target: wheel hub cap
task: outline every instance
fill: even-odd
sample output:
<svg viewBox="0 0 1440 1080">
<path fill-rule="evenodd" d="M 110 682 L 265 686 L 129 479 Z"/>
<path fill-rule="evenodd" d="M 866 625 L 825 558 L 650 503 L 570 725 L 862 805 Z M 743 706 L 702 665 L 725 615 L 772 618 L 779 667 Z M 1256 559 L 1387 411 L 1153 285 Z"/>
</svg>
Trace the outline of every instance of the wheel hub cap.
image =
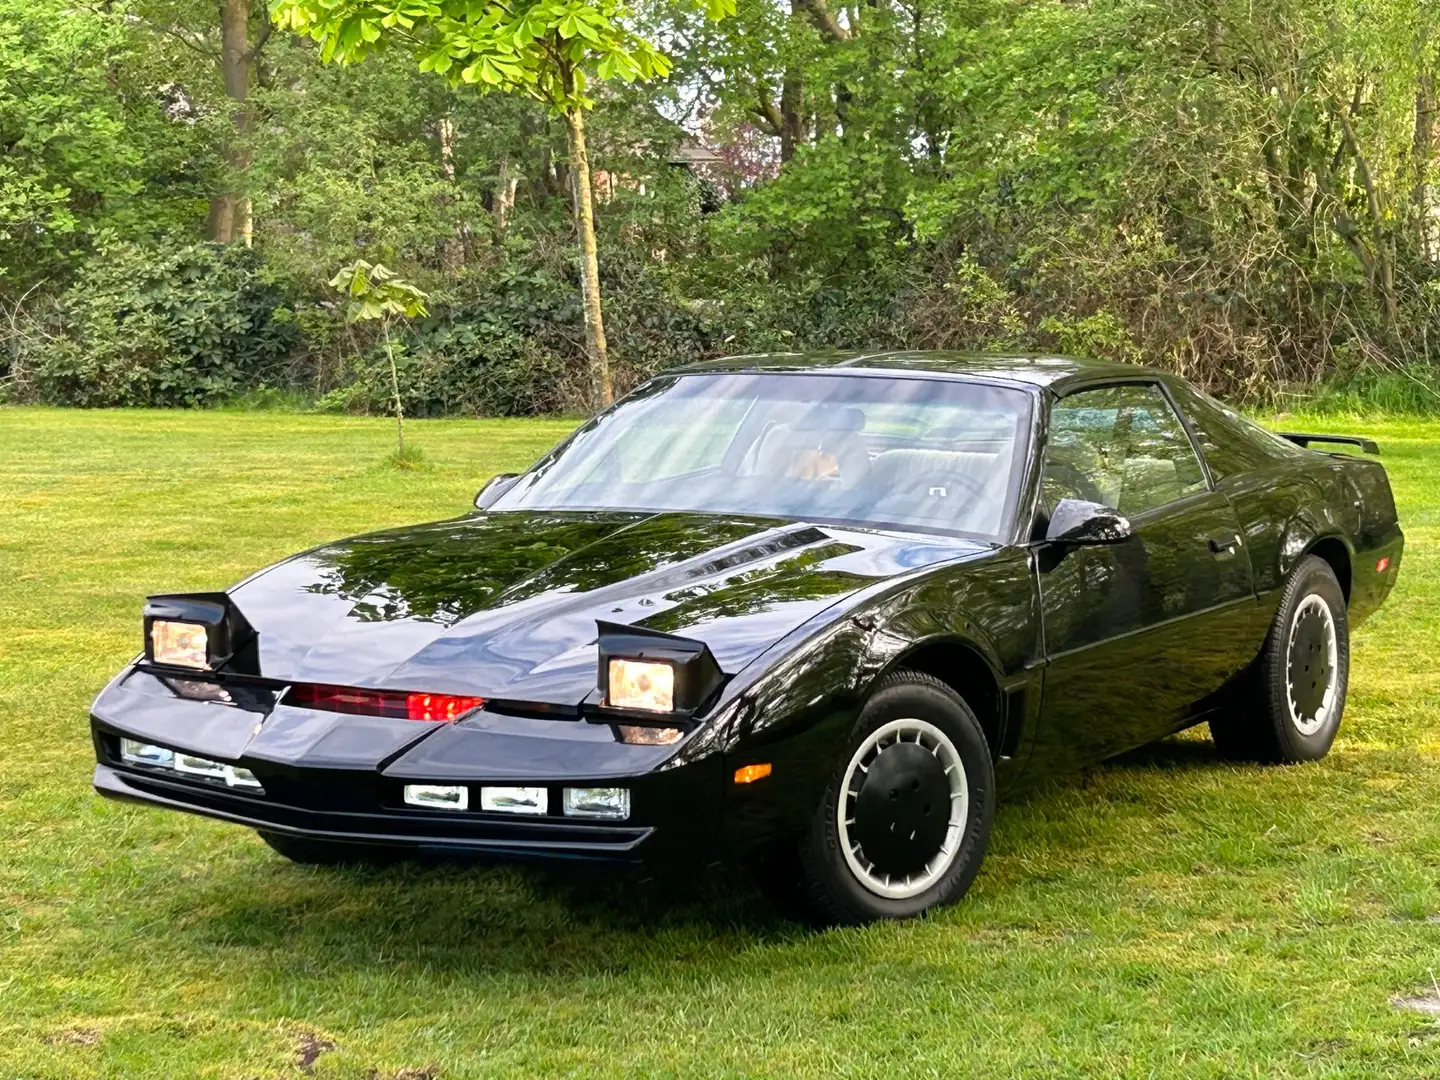
<svg viewBox="0 0 1440 1080">
<path fill-rule="evenodd" d="M 1292 724 L 1304 735 L 1314 734 L 1325 724 L 1333 711 L 1338 660 L 1338 647 L 1333 614 L 1323 597 L 1313 594 L 1306 597 L 1297 608 L 1292 622 L 1287 661 L 1287 697 Z"/>
<path fill-rule="evenodd" d="M 887 899 L 904 899 L 921 894 L 944 876 L 959 853 L 968 819 L 969 793 L 965 767 L 953 742 L 943 731 L 928 721 L 913 718 L 889 721 L 862 740 L 846 767 L 836 813 L 837 836 L 848 868 L 864 888 Z"/>
<path fill-rule="evenodd" d="M 855 801 L 855 825 L 852 833 L 876 868 L 893 876 L 920 872 L 941 848 L 949 825 L 950 786 L 942 765 L 930 751 L 915 743 L 899 743 L 883 749 L 870 766 Z"/>
</svg>

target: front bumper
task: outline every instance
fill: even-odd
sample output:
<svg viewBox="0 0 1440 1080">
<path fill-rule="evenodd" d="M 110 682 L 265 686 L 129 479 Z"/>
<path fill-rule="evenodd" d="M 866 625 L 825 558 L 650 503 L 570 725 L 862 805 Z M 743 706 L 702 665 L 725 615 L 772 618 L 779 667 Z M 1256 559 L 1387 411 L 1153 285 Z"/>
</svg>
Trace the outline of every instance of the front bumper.
<svg viewBox="0 0 1440 1080">
<path fill-rule="evenodd" d="M 95 791 L 107 798 L 183 811 L 275 833 L 312 839 L 447 853 L 507 858 L 572 858 L 640 860 L 642 846 L 656 832 L 654 827 L 627 823 L 576 823 L 564 819 L 498 820 L 496 816 L 415 810 L 411 812 L 320 810 L 277 802 L 264 796 L 256 796 L 99 763 L 94 772 Z"/>
<path fill-rule="evenodd" d="M 607 727 L 575 719 L 538 719 L 483 712 L 451 724 L 326 713 L 287 705 L 273 693 L 249 693 L 243 684 L 228 683 L 225 702 L 188 698 L 168 679 L 142 667 L 125 671 L 99 695 L 92 710 L 92 732 L 97 760 L 93 786 L 104 797 L 188 812 L 275 833 L 335 842 L 520 859 L 692 860 L 709 856 L 718 834 L 723 756 L 715 753 L 681 764 L 670 760 L 675 749 L 618 743 Z M 261 786 L 259 791 L 121 758 L 124 737 L 249 770 Z M 630 791 L 630 817 L 619 821 L 564 816 L 564 788 L 624 786 Z M 480 787 L 497 785 L 547 787 L 549 813 L 534 816 L 481 810 Z M 470 786 L 470 810 L 411 807 L 403 801 L 404 786 L 413 783 Z"/>
</svg>

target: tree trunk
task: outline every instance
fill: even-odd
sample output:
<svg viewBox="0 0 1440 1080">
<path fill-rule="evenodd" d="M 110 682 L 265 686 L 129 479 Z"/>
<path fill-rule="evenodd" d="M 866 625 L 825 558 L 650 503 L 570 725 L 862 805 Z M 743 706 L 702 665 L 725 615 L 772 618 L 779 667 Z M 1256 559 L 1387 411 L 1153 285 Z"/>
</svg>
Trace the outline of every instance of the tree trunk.
<svg viewBox="0 0 1440 1080">
<path fill-rule="evenodd" d="M 492 197 L 492 213 L 497 237 L 504 238 L 513 208 L 520 178 L 512 171 L 510 153 L 504 153 L 499 164 L 497 180 Z"/>
<path fill-rule="evenodd" d="M 398 369 L 394 358 L 392 342 L 388 330 L 388 320 L 382 324 L 383 336 L 392 379 L 392 386 L 394 409 L 397 422 L 397 460 L 404 458 L 403 425 L 403 411 L 400 390 L 398 383 Z"/>
<path fill-rule="evenodd" d="M 1431 204 L 1429 176 L 1436 152 L 1436 116 L 1440 103 L 1437 99 L 1436 79 L 1433 73 L 1425 72 L 1419 77 L 1415 100 L 1415 125 L 1412 150 L 1412 181 L 1411 201 L 1419 250 L 1428 258 L 1435 258 L 1434 210 Z"/>
<path fill-rule="evenodd" d="M 602 316 L 590 170 L 585 140 L 584 116 L 581 108 L 572 106 L 565 113 L 569 135 L 569 162 L 574 194 L 574 212 L 581 245 L 581 278 L 592 407 L 602 408 L 612 404 L 613 395 Z"/>
<path fill-rule="evenodd" d="M 454 192 L 456 175 L 454 159 L 456 132 L 453 116 L 444 116 L 438 121 L 437 128 L 442 174 Z M 441 241 L 440 258 L 442 270 L 452 276 L 458 274 L 464 263 L 464 250 L 461 225 L 457 221 L 453 226 L 453 234 Z M 441 197 L 441 205 L 447 208 L 455 204 L 455 196 L 447 193 Z"/>
<path fill-rule="evenodd" d="M 1365 156 L 1346 113 L 1340 110 L 1338 118 L 1344 136 L 1357 167 L 1358 178 L 1366 195 L 1366 205 L 1371 226 L 1374 281 L 1378 286 L 1384 307 L 1385 330 L 1393 336 L 1398 319 L 1398 308 L 1395 289 L 1394 256 L 1386 226 L 1387 217 L 1368 160 Z"/>
<path fill-rule="evenodd" d="M 245 191 L 245 176 L 250 164 L 250 155 L 244 144 L 250 128 L 251 117 L 247 102 L 251 59 L 248 49 L 248 26 L 249 0 L 223 0 L 221 8 L 221 70 L 226 94 L 237 104 L 231 115 L 234 133 L 226 149 L 227 174 L 223 190 L 212 197 L 209 215 L 209 230 L 211 238 L 222 243 L 241 241 L 249 247 L 252 241 L 251 202 Z"/>
<path fill-rule="evenodd" d="M 797 147 L 802 142 L 804 124 L 802 75 L 797 65 L 786 68 L 782 82 L 780 111 L 782 120 L 780 134 L 782 163 L 792 159 Z"/>
</svg>

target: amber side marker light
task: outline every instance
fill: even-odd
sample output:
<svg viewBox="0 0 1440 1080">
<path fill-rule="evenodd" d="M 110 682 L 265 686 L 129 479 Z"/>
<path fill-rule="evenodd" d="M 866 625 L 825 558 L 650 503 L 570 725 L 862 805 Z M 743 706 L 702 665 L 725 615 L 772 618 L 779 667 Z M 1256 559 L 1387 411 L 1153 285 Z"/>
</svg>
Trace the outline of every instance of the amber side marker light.
<svg viewBox="0 0 1440 1080">
<path fill-rule="evenodd" d="M 744 766 L 736 770 L 734 774 L 734 783 L 739 784 L 748 784 L 770 776 L 772 772 L 772 766 L 769 762 Z"/>
</svg>

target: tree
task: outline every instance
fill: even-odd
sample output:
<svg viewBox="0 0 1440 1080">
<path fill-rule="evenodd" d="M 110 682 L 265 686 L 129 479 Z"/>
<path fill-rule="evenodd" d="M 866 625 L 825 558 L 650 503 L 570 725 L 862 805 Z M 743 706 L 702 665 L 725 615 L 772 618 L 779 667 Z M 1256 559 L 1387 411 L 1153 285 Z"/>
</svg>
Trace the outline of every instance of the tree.
<svg viewBox="0 0 1440 1080">
<path fill-rule="evenodd" d="M 617 0 L 374 0 L 272 0 L 271 13 L 277 25 L 307 35 L 321 44 L 323 60 L 349 64 L 390 43 L 406 45 L 419 53 L 421 69 L 485 90 L 526 94 L 566 121 L 574 198 L 573 211 L 581 247 L 581 280 L 592 403 L 604 407 L 613 399 L 601 305 L 590 168 L 585 133 L 585 112 L 595 104 L 587 89 L 591 81 L 618 78 L 626 83 L 666 76 L 671 62 L 655 45 L 629 28 L 631 12 Z M 735 12 L 735 0 L 704 0 L 706 16 L 714 20 Z"/>
<path fill-rule="evenodd" d="M 175 67 L 169 74 L 170 92 L 179 94 L 190 119 L 198 119 L 213 107 L 217 117 L 223 114 L 229 121 L 216 133 L 223 161 L 210 193 L 205 235 L 218 242 L 251 244 L 253 228 L 249 175 L 252 155 L 251 142 L 256 119 L 251 96 L 254 85 L 264 82 L 263 53 L 274 29 L 265 18 L 251 40 L 252 7 L 263 10 L 260 0 L 220 0 L 208 5 L 197 5 L 191 0 L 134 0 L 121 17 L 151 32 L 164 53 L 169 48 Z M 224 100 L 211 102 L 213 74 L 218 73 Z"/>
<path fill-rule="evenodd" d="M 372 264 L 361 258 L 339 270 L 329 282 L 332 287 L 343 291 L 348 298 L 347 321 L 379 321 L 391 375 L 394 408 L 397 421 L 397 465 L 406 463 L 403 428 L 403 410 L 390 327 L 395 319 L 421 317 L 429 313 L 425 305 L 426 294 L 417 287 L 401 278 L 382 264 Z"/>
<path fill-rule="evenodd" d="M 12 291 L 14 302 L 42 280 L 64 284 L 106 240 L 192 230 L 199 224 L 193 209 L 201 193 L 184 170 L 188 162 L 203 156 L 203 143 L 193 128 L 169 122 L 152 89 L 157 78 L 129 25 L 116 15 L 59 0 L 0 0 L 0 303 Z"/>
</svg>

